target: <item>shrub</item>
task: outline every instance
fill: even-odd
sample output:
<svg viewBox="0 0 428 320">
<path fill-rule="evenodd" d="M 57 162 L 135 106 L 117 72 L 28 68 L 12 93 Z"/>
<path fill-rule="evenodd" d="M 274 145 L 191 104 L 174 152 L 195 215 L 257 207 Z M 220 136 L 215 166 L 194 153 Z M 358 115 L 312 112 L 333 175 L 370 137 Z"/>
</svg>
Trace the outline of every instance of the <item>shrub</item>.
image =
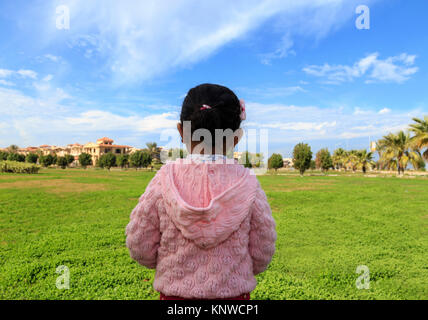
<svg viewBox="0 0 428 320">
<path fill-rule="evenodd" d="M 294 167 L 299 170 L 301 176 L 303 176 L 304 172 L 308 169 L 310 168 L 312 157 L 312 152 L 310 147 L 308 144 L 300 143 L 294 147 L 293 154 L 293 159 Z"/>
<path fill-rule="evenodd" d="M 7 160 L 9 153 L 5 151 L 0 151 L 0 161 L 5 160 Z"/>
<path fill-rule="evenodd" d="M 57 160 L 56 164 L 62 168 L 63 169 L 65 169 L 67 167 L 68 163 L 66 158 L 64 157 L 58 157 Z"/>
<path fill-rule="evenodd" d="M 98 161 L 97 165 L 102 168 L 107 168 L 109 171 L 112 166 L 116 165 L 116 157 L 113 153 L 109 152 L 101 156 Z"/>
<path fill-rule="evenodd" d="M 85 168 L 89 165 L 92 165 L 92 158 L 90 154 L 85 153 L 81 153 L 79 156 L 79 162 L 82 167 Z"/>
<path fill-rule="evenodd" d="M 116 157 L 116 165 L 121 167 L 122 168 L 129 164 L 129 155 L 127 154 L 121 154 Z"/>
<path fill-rule="evenodd" d="M 25 162 L 25 156 L 21 154 L 15 153 L 9 153 L 8 158 L 7 156 L 7 160 L 12 161 L 21 162 Z"/>
<path fill-rule="evenodd" d="M 74 162 L 75 159 L 73 155 L 67 154 L 66 153 L 65 158 L 67 162 L 67 165 L 69 165 Z"/>
<path fill-rule="evenodd" d="M 152 163 L 152 159 L 150 153 L 146 151 L 138 150 L 132 154 L 130 158 L 130 162 L 131 166 L 137 168 L 146 167 L 150 165 Z"/>
<path fill-rule="evenodd" d="M 282 168 L 283 166 L 283 159 L 281 155 L 279 154 L 274 153 L 268 160 L 268 165 L 269 169 L 275 169 L 275 172 L 278 168 Z"/>
<path fill-rule="evenodd" d="M 322 149 L 318 151 L 316 155 L 316 160 L 315 160 L 317 168 L 322 170 L 323 172 L 328 170 L 333 167 L 333 164 L 331 156 L 328 150 L 329 149 Z"/>
<path fill-rule="evenodd" d="M 41 165 L 45 167 L 48 167 L 56 162 L 53 161 L 55 160 L 53 156 L 50 154 L 46 155 L 44 155 L 40 156 L 39 161 Z"/>
<path fill-rule="evenodd" d="M 15 161 L 0 161 L 0 172 L 19 173 L 24 173 L 33 174 L 38 173 L 39 169 L 40 171 L 40 166 L 39 166 L 35 164 L 24 163 Z"/>
<path fill-rule="evenodd" d="M 30 153 L 26 156 L 25 160 L 27 163 L 31 163 L 36 164 L 38 159 L 38 155 L 34 153 Z"/>
</svg>

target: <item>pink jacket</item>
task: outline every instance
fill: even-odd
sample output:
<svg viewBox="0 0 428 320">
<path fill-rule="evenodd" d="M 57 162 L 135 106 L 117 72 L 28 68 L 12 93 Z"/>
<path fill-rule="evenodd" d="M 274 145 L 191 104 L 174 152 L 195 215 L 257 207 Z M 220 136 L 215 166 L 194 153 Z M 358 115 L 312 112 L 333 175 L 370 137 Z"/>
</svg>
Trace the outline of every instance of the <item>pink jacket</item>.
<svg viewBox="0 0 428 320">
<path fill-rule="evenodd" d="M 130 221 L 126 229 L 126 243 L 132 258 L 148 268 L 156 268 L 154 289 L 168 296 L 203 299 L 226 298 L 248 293 L 255 289 L 257 282 L 254 276 L 266 269 L 274 253 L 276 237 L 275 225 L 267 199 L 257 179 L 249 170 L 238 164 L 218 164 L 211 162 L 186 164 L 180 159 L 163 166 L 149 184 L 131 214 Z"/>
</svg>

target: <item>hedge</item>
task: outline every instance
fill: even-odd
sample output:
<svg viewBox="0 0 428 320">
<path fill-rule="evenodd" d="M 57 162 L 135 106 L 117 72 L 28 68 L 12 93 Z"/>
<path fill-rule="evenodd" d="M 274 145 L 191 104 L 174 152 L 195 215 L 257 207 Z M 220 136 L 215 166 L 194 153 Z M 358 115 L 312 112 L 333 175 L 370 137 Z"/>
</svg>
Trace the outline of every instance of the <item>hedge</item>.
<svg viewBox="0 0 428 320">
<path fill-rule="evenodd" d="M 38 173 L 41 167 L 35 164 L 25 163 L 14 161 L 0 161 L 0 172 L 19 173 L 24 173 L 33 174 Z"/>
</svg>

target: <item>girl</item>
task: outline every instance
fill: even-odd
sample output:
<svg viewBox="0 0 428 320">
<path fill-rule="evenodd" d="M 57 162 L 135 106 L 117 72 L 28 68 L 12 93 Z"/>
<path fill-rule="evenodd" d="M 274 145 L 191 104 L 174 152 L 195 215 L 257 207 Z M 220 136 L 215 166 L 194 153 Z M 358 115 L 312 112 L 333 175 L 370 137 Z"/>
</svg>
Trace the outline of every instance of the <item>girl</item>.
<svg viewBox="0 0 428 320">
<path fill-rule="evenodd" d="M 192 136 L 199 128 L 208 131 L 214 138 L 216 129 L 230 129 L 235 133 L 239 130 L 241 121 L 245 119 L 245 106 L 230 89 L 218 85 L 204 84 L 191 89 L 183 102 L 180 121 L 177 126 L 190 154 L 186 159 L 181 159 L 165 164 L 150 182 L 130 216 L 130 222 L 126 229 L 126 244 L 130 251 L 130 256 L 142 265 L 156 269 L 154 288 L 160 293 L 160 300 L 177 299 L 228 299 L 249 300 L 249 294 L 256 286 L 255 275 L 264 271 L 270 262 L 274 253 L 276 237 L 275 225 L 267 199 L 256 177 L 249 170 L 225 157 L 228 149 L 219 147 L 218 141 L 211 142 L 204 136 L 203 142 L 197 143 L 183 133 L 183 127 L 189 120 Z M 233 147 L 238 143 L 238 137 L 234 136 Z M 200 144 L 204 145 L 204 149 L 196 152 Z M 206 152 L 212 148 L 214 152 Z"/>
</svg>

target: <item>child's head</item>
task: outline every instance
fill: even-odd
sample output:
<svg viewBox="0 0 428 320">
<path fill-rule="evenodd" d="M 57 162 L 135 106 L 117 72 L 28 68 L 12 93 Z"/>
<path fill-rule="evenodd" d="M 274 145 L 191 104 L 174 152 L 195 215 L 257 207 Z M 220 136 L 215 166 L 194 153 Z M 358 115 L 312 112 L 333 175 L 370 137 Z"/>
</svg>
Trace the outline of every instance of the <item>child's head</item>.
<svg viewBox="0 0 428 320">
<path fill-rule="evenodd" d="M 183 125 L 185 121 L 190 121 L 191 125 L 191 132 L 192 136 L 195 131 L 199 129 L 205 129 L 210 132 L 212 139 L 211 143 L 213 148 L 218 141 L 214 141 L 215 139 L 216 129 L 226 130 L 229 129 L 235 133 L 240 128 L 242 112 L 240 101 L 233 91 L 224 86 L 213 84 L 201 84 L 189 90 L 186 97 L 183 102 L 178 129 L 183 138 Z M 235 146 L 240 138 L 234 138 L 234 144 Z M 216 150 L 216 153 L 223 153 L 225 150 Z M 187 146 L 193 149 L 194 141 L 191 142 L 192 146 Z M 190 141 L 185 141 L 186 145 Z M 201 140 L 205 140 L 204 136 Z"/>
</svg>

